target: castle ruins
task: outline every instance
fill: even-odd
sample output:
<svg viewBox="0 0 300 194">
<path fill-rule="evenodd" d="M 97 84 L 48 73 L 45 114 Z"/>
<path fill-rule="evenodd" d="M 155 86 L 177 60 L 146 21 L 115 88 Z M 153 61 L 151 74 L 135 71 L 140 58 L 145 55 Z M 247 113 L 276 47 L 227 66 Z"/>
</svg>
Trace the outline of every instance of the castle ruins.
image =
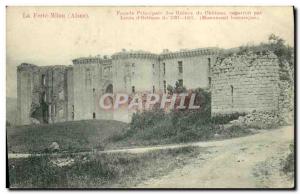
<svg viewBox="0 0 300 194">
<path fill-rule="evenodd" d="M 74 59 L 72 65 L 40 66 L 24 63 L 17 67 L 17 100 L 18 124 L 22 125 L 36 122 L 43 123 L 52 123 L 76 120 L 99 119 L 110 119 L 130 122 L 130 114 L 120 111 L 116 112 L 102 111 L 96 104 L 99 96 L 108 93 L 125 93 L 130 94 L 138 92 L 166 93 L 168 85 L 174 86 L 176 82 L 188 89 L 204 88 L 211 91 L 212 100 L 211 101 L 212 115 L 237 113 L 248 113 L 255 110 L 265 112 L 288 113 L 293 106 L 292 94 L 287 94 L 291 86 L 280 79 L 280 69 L 277 56 L 272 53 L 254 53 L 239 55 L 233 54 L 229 56 L 223 55 L 224 50 L 216 48 L 202 48 L 204 49 L 182 50 L 173 53 L 165 49 L 160 55 L 142 51 L 122 51 L 109 56 L 85 57 Z"/>
</svg>

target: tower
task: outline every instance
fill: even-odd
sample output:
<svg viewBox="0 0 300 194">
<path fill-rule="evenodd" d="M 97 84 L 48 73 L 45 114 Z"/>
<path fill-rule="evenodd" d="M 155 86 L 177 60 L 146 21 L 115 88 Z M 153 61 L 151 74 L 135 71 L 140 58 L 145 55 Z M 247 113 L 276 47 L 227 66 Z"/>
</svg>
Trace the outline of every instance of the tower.
<svg viewBox="0 0 300 194">
<path fill-rule="evenodd" d="M 31 112 L 32 100 L 33 79 L 34 72 L 37 71 L 37 66 L 31 64 L 23 63 L 21 65 L 17 67 L 17 124 L 31 124 L 30 117 Z"/>
</svg>

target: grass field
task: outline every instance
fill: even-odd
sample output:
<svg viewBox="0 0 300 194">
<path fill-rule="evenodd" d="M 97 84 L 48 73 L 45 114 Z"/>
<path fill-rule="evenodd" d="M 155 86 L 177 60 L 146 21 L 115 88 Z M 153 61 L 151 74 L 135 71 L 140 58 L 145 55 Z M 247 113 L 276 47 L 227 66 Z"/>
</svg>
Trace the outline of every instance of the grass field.
<svg viewBox="0 0 300 194">
<path fill-rule="evenodd" d="M 7 128 L 7 144 L 9 153 L 44 153 L 49 151 L 47 149 L 52 142 L 57 142 L 60 147 L 59 152 L 64 152 L 71 153 L 98 150 L 143 146 L 170 144 L 221 139 L 244 136 L 253 133 L 247 129 L 242 127 L 232 127 L 225 129 L 222 128 L 223 124 L 215 124 L 210 121 L 189 121 L 189 117 L 179 116 L 177 120 L 170 116 L 162 115 L 151 113 L 155 115 L 155 119 L 147 114 L 143 116 L 143 120 L 148 123 L 142 124 L 143 128 L 135 127 L 136 121 L 129 124 L 117 121 L 107 120 L 85 120 L 79 121 L 58 123 L 50 125 L 30 125 L 17 127 Z M 147 119 L 151 121 L 150 125 Z"/>
<path fill-rule="evenodd" d="M 103 149 L 103 142 L 108 138 L 114 135 L 122 130 L 122 129 L 126 128 L 127 124 L 122 122 L 117 121 L 101 120 L 87 120 L 83 121 L 79 121 L 58 123 L 50 125 L 33 125 L 23 126 L 11 128 L 7 128 L 7 144 L 9 153 L 36 153 L 45 152 L 48 146 L 53 142 L 57 142 L 60 147 L 60 151 L 76 152 L 83 151 L 90 151 L 93 149 Z"/>
<path fill-rule="evenodd" d="M 85 120 L 79 121 L 58 123 L 50 125 L 32 125 L 7 128 L 7 144 L 9 153 L 45 153 L 52 142 L 57 142 L 60 147 L 59 152 L 66 152 L 63 156 L 52 155 L 36 156 L 32 156 L 28 158 L 12 159 L 8 160 L 9 179 L 10 187 L 15 188 L 93 188 L 122 187 L 130 187 L 149 179 L 153 177 L 158 177 L 186 164 L 192 159 L 199 156 L 199 154 L 207 152 L 204 148 L 189 147 L 150 151 L 137 154 L 125 153 L 101 153 L 93 152 L 94 149 L 100 150 L 107 149 L 160 144 L 178 143 L 196 141 L 203 141 L 215 139 L 221 139 L 242 136 L 252 133 L 246 129 L 238 127 L 225 129 L 222 128 L 223 124 L 227 122 L 233 118 L 205 119 L 199 119 L 198 113 L 182 114 L 174 113 L 167 115 L 160 115 L 154 112 L 150 112 L 137 117 L 130 125 L 122 122 L 105 120 Z M 86 152 L 90 153 L 75 154 L 77 152 Z"/>
<path fill-rule="evenodd" d="M 137 146 L 147 146 L 154 145 L 173 144 L 213 140 L 218 140 L 244 136 L 251 134 L 253 134 L 253 130 L 246 126 L 236 126 L 229 124 L 230 121 L 235 119 L 240 115 L 236 114 L 216 117 L 211 117 L 205 113 L 197 112 L 175 112 L 167 113 L 160 111 L 151 111 L 133 115 L 133 119 L 128 128 L 120 133 L 117 133 L 106 140 L 106 148 L 130 147 Z"/>
<path fill-rule="evenodd" d="M 198 148 L 189 146 L 191 147 L 180 148 L 165 150 L 157 150 L 149 152 L 137 154 L 121 153 L 113 153 L 97 155 L 91 154 L 70 157 L 74 159 L 73 165 L 58 166 L 53 163 L 57 158 L 47 156 L 43 157 L 33 157 L 22 159 L 9 159 L 9 182 L 11 188 L 100 188 L 115 187 L 113 188 L 135 186 L 136 184 L 153 177 L 159 177 L 171 171 L 176 168 L 184 165 L 201 153 L 208 152 L 203 148 Z"/>
</svg>

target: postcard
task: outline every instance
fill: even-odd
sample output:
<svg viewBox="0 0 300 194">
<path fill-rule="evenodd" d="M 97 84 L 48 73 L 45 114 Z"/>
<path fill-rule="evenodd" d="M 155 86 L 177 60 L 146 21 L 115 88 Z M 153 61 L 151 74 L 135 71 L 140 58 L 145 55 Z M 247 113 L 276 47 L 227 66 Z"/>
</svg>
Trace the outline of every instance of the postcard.
<svg viewBox="0 0 300 194">
<path fill-rule="evenodd" d="M 295 189 L 295 141 L 294 137 L 295 83 L 294 7 L 289 6 L 103 6 L 7 6 L 6 11 L 6 116 L 8 187 L 12 189 L 204 189 Z"/>
</svg>

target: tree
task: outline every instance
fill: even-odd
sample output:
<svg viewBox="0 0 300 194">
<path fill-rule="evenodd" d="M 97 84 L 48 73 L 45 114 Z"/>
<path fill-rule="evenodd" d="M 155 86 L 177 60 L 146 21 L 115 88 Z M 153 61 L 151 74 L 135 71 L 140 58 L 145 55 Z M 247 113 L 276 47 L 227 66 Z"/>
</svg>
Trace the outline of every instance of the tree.
<svg viewBox="0 0 300 194">
<path fill-rule="evenodd" d="M 281 77 L 280 79 L 290 80 L 292 83 L 294 79 L 294 48 L 286 44 L 285 40 L 278 36 L 274 34 L 270 34 L 268 38 L 268 42 L 266 43 L 262 43 L 258 45 L 251 45 L 243 46 L 239 47 L 237 54 L 243 54 L 251 52 L 254 53 L 267 53 L 265 52 L 270 51 L 272 52 L 278 57 L 279 61 L 279 65 L 281 69 Z"/>
<path fill-rule="evenodd" d="M 293 48 L 288 45 L 285 44 L 285 40 L 284 40 L 278 36 L 274 35 L 276 34 L 271 34 L 268 39 L 269 41 L 268 45 L 267 43 L 266 45 L 268 49 L 269 50 L 273 52 L 274 52 L 275 55 L 277 55 L 280 61 L 280 65 L 282 65 L 286 62 L 288 62 L 293 68 L 294 64 L 294 59 Z"/>
</svg>

